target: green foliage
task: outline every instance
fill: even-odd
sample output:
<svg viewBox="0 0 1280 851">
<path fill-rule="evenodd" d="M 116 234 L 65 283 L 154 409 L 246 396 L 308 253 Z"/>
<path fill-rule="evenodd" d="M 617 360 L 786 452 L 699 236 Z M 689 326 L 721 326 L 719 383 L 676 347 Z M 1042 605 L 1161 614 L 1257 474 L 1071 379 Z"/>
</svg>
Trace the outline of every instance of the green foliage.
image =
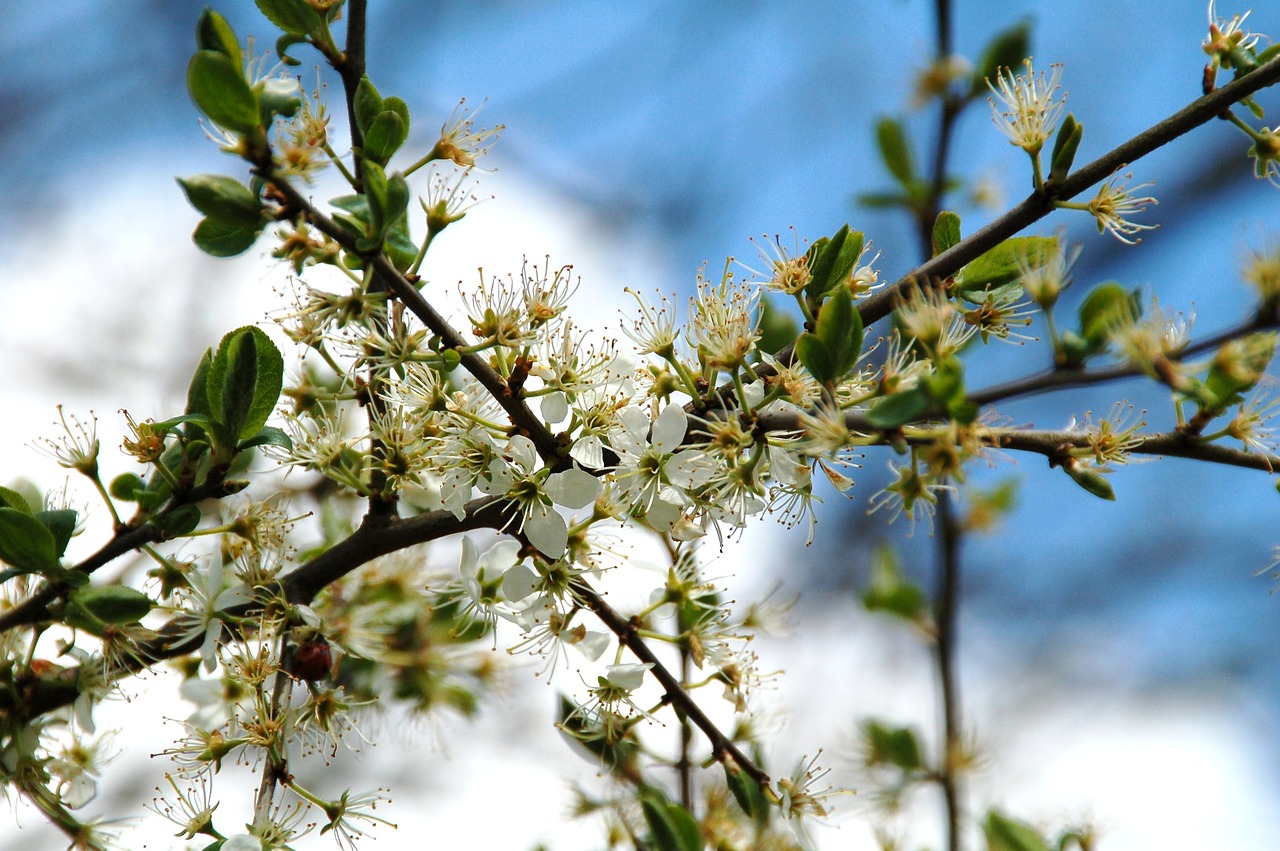
<svg viewBox="0 0 1280 851">
<path fill-rule="evenodd" d="M 194 103 L 211 121 L 227 130 L 244 133 L 252 132 L 260 126 L 261 119 L 258 101 L 237 63 L 224 53 L 211 50 L 199 50 L 191 57 L 187 72 L 187 89 Z"/>
<path fill-rule="evenodd" d="M 0 508 L 0 560 L 21 571 L 33 573 L 51 571 L 57 567 L 59 547 L 53 533 L 47 525 L 29 513 L 11 508 Z"/>
<path fill-rule="evenodd" d="M 982 826 L 987 845 L 987 851 L 1051 851 L 1048 841 L 1029 825 L 1024 822 L 1006 816 L 996 809 L 990 810 Z"/>
<path fill-rule="evenodd" d="M 936 257 L 960 242 L 961 238 L 961 225 L 960 218 L 956 213 L 948 211 L 941 211 L 936 218 L 932 233 L 932 248 L 933 256 Z"/>
<path fill-rule="evenodd" d="M 1030 53 L 1030 22 L 1025 20 L 1000 32 L 987 44 L 975 66 L 970 91 L 970 97 L 977 97 L 987 92 L 986 80 L 995 78 L 1002 68 L 1017 68 Z"/>
</svg>

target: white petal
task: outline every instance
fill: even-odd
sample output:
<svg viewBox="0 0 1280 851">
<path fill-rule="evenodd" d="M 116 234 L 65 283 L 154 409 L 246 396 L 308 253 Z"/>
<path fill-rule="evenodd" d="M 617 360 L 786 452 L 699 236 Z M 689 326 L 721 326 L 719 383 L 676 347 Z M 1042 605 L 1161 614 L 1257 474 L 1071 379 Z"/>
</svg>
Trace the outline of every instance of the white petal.
<svg viewBox="0 0 1280 851">
<path fill-rule="evenodd" d="M 538 458 L 536 448 L 531 439 L 523 435 L 515 435 L 510 439 L 507 451 L 519 468 L 526 473 L 533 471 L 537 464 Z"/>
<path fill-rule="evenodd" d="M 664 454 L 674 451 L 684 439 L 687 429 L 687 415 L 682 407 L 673 403 L 668 405 L 663 410 L 654 424 L 652 444 L 654 449 Z"/>
<path fill-rule="evenodd" d="M 605 679 L 614 687 L 628 691 L 632 691 L 642 685 L 645 672 L 652 667 L 652 663 L 639 664 L 635 663 L 627 663 L 609 666 Z"/>
<path fill-rule="evenodd" d="M 478 553 L 477 548 L 473 540 L 468 536 L 464 535 L 462 541 L 462 551 L 459 569 L 460 574 L 465 577 L 473 577 L 477 574 L 478 560 Z"/>
<path fill-rule="evenodd" d="M 571 469 L 550 475 L 544 487 L 544 491 L 554 503 L 572 509 L 579 509 L 593 503 L 603 489 L 602 483 L 594 476 L 582 470 Z"/>
<path fill-rule="evenodd" d="M 551 559 L 559 559 L 566 550 L 568 536 L 567 527 L 562 517 L 555 510 L 545 509 L 537 509 L 528 513 L 524 526 L 524 533 L 538 550 Z"/>
<path fill-rule="evenodd" d="M 587 631 L 584 637 L 573 645 L 590 661 L 597 661 L 610 644 L 610 634 L 593 631 Z"/>
<path fill-rule="evenodd" d="M 506 600 L 514 602 L 522 600 L 534 593 L 539 580 L 538 575 L 527 566 L 520 564 L 508 569 L 503 576 L 501 587 L 503 596 Z"/>
<path fill-rule="evenodd" d="M 597 435 L 591 434 L 577 440 L 573 445 L 570 452 L 570 457 L 584 467 L 598 469 L 604 466 L 603 455 L 603 444 Z"/>
<path fill-rule="evenodd" d="M 548 425 L 557 424 L 568 418 L 569 408 L 564 393 L 557 391 L 541 398 L 540 411 L 543 418 Z"/>
</svg>

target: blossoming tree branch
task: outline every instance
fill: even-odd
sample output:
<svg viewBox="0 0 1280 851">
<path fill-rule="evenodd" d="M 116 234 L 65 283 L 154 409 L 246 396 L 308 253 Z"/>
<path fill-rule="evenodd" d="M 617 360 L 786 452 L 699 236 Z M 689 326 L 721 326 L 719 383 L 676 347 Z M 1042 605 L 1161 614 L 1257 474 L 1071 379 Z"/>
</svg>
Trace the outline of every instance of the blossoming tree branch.
<svg viewBox="0 0 1280 851">
<path fill-rule="evenodd" d="M 1081 248 L 1028 230 L 1058 208 L 1093 218 L 1100 233 L 1132 245 L 1150 228 L 1153 199 L 1132 177 L 1144 155 L 1216 119 L 1238 127 L 1257 176 L 1280 186 L 1280 132 L 1266 126 L 1254 94 L 1280 80 L 1280 50 L 1210 6 L 1203 85 L 1183 109 L 1086 165 L 1075 162 L 1086 122 L 1065 111 L 1062 66 L 1033 66 L 1025 25 L 1004 31 L 970 64 L 953 55 L 943 1 L 936 61 L 921 73 L 921 98 L 938 104 L 943 121 L 933 173 L 920 173 L 901 122 L 882 119 L 876 136 L 896 189 L 865 200 L 902 209 L 915 220 L 926 259 L 895 282 L 882 281 L 867 237 L 847 224 L 824 236 L 764 239 L 755 261 L 698 274 L 689 300 L 637 291 L 620 337 L 583 330 L 571 317 L 572 267 L 531 266 L 453 294 L 429 279 L 433 241 L 477 203 L 472 173 L 499 135 L 462 102 L 426 151 L 410 149 L 410 103 L 379 88 L 365 70 L 365 0 L 256 0 L 279 34 L 275 62 L 254 54 L 215 10 L 201 13 L 185 83 L 210 140 L 236 161 L 229 174 L 180 178 L 181 190 L 200 215 L 194 244 L 218 257 L 265 245 L 289 272 L 295 298 L 275 318 L 291 352 L 253 324 L 231 331 L 194 362 L 185 409 L 127 421 L 133 472 L 103 459 L 93 420 L 63 413 L 64 434 L 43 444 L 55 461 L 92 483 L 113 528 L 92 554 L 76 562 L 65 555 L 82 519 L 66 500 L 19 483 L 0 489 L 0 780 L 56 825 L 74 848 L 108 848 L 121 829 L 78 813 L 93 799 L 103 750 L 94 710 L 161 662 L 176 666 L 196 709 L 165 756 L 172 764 L 151 807 L 200 848 L 286 849 L 314 830 L 348 849 L 395 820 L 387 789 L 331 790 L 317 764 L 354 736 L 357 715 L 381 700 L 422 712 L 476 713 L 495 672 L 490 650 L 500 638 L 547 670 L 596 663 L 597 675 L 562 694 L 558 726 L 602 771 L 599 789 L 578 791 L 582 811 L 603 816 L 611 848 L 807 848 L 810 822 L 827 816 L 836 793 L 815 758 L 776 772 L 751 709 L 764 670 L 749 640 L 778 615 L 770 604 L 735 605 L 705 573 L 698 550 L 770 517 L 815 537 L 819 495 L 849 491 L 866 447 L 892 447 L 894 478 L 869 506 L 956 534 L 953 497 L 971 463 L 999 451 L 1039 456 L 1081 487 L 1080 498 L 1116 498 L 1108 474 L 1138 456 L 1175 456 L 1273 473 L 1280 462 L 1268 420 L 1277 403 L 1258 387 L 1273 356 L 1280 313 L 1280 248 L 1258 248 L 1242 270 L 1257 305 L 1233 327 L 1196 339 L 1189 319 L 1116 282 L 1092 286 L 1072 316 L 1055 310 Z M 916 625 L 938 645 L 947 721 L 933 757 L 911 729 L 868 723 L 866 766 L 889 771 L 888 789 L 934 783 L 945 791 L 951 851 L 963 845 L 962 752 L 949 661 L 955 573 L 934 604 L 908 582 L 884 559 L 864 602 Z M 947 207 L 946 141 L 959 114 L 988 102 L 997 129 L 1029 159 L 1030 195 L 972 234 Z M 996 407 L 1011 398 L 1140 376 L 1167 388 L 1175 427 L 1155 432 L 1127 405 L 1063 429 L 1006 425 Z M 1033 343 L 1025 328 L 1040 315 L 1047 340 L 1010 349 L 1025 373 L 1000 386 L 969 386 L 965 352 L 993 343 Z M 648 538 L 666 558 L 645 608 L 618 610 L 606 593 L 616 576 L 635 581 L 634 542 Z M 979 825 L 990 849 L 1046 849 L 1050 840 L 1015 818 L 992 810 Z M 341 118 L 289 71 L 307 50 L 318 53 L 341 91 Z M 240 809 L 220 807 L 220 778 L 233 765 L 253 770 L 258 792 Z M 420 544 L 456 539 L 460 560 L 445 573 L 425 567 Z M 102 569 L 136 553 L 150 564 L 143 583 L 104 580 Z M 312 197 L 313 179 L 336 172 L 345 189 L 323 203 Z M 1064 830 L 1056 847 L 1094 847 L 1088 831 Z M 681 731 L 674 751 L 652 732 L 662 720 Z"/>
</svg>

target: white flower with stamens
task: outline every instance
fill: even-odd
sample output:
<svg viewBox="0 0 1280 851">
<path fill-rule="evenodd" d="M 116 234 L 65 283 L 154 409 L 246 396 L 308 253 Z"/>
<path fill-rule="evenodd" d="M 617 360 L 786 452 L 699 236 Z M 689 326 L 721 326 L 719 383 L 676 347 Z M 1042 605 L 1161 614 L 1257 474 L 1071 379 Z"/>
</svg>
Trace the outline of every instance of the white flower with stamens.
<svg viewBox="0 0 1280 851">
<path fill-rule="evenodd" d="M 664 505 L 677 511 L 689 503 L 686 491 L 705 482 L 713 469 L 713 463 L 704 451 L 693 449 L 679 449 L 687 430 L 687 416 L 682 407 L 673 403 L 663 409 L 652 425 L 652 436 L 648 416 L 638 407 L 628 407 L 619 413 L 619 428 L 610 434 L 611 449 L 619 456 L 616 478 L 621 497 L 627 501 L 638 515 L 650 514 Z M 678 516 L 671 516 L 673 524 Z"/>
<path fill-rule="evenodd" d="M 1029 58 L 1024 63 L 1026 75 L 1015 75 L 1012 69 L 1005 68 L 998 74 L 995 86 L 988 80 L 987 85 L 999 100 L 989 99 L 994 123 L 1009 139 L 1011 144 L 1022 148 L 1035 157 L 1053 133 L 1065 109 L 1065 99 L 1055 100 L 1063 65 L 1052 65 L 1048 78 L 1043 71 L 1036 75 Z"/>
</svg>

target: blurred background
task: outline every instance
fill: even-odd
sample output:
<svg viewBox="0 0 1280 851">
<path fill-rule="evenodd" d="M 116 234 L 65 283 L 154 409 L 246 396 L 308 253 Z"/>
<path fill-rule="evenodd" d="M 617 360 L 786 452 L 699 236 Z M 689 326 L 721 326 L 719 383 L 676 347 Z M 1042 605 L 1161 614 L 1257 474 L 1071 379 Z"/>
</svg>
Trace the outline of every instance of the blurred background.
<svg viewBox="0 0 1280 851">
<path fill-rule="evenodd" d="M 370 4 L 369 73 L 383 94 L 404 97 L 414 116 L 413 144 L 429 145 L 461 96 L 482 107 L 478 122 L 508 127 L 486 162 L 478 193 L 491 196 L 434 246 L 425 275 L 441 283 L 518 271 L 522 257 L 575 265 L 582 321 L 616 334 L 623 287 L 687 293 L 701 264 L 717 271 L 727 255 L 755 264 L 751 235 L 829 235 L 846 221 L 872 238 L 882 279 L 892 280 L 920 260 L 909 221 L 901 213 L 857 208 L 855 194 L 891 188 L 875 149 L 874 120 L 883 113 L 903 116 L 921 154 L 930 152 L 935 113 L 907 110 L 914 74 L 932 55 L 934 4 L 918 0 L 865 3 L 479 3 L 376 0 Z M 1280 848 L 1280 666 L 1270 657 L 1280 640 L 1280 603 L 1265 572 L 1280 537 L 1277 496 L 1267 475 L 1173 460 L 1128 467 L 1113 476 L 1118 502 L 1097 501 L 1038 458 L 1002 457 L 975 482 L 1020 481 L 1018 505 L 996 535 L 965 542 L 959 650 L 965 720 L 989 758 L 969 790 L 975 811 L 995 803 L 1038 824 L 1091 819 L 1103 827 L 1103 848 Z M 287 277 L 262 244 L 233 261 L 204 257 L 188 239 L 196 220 L 173 176 L 241 170 L 204 138 L 182 82 L 201 3 L 177 0 L 70 1 L 8 8 L 0 46 L 14 60 L 0 84 L 0 364 L 0 481 L 28 475 L 47 488 L 59 487 L 61 470 L 26 444 L 54 433 L 55 404 L 100 417 L 104 447 L 119 445 L 121 407 L 139 418 L 174 414 L 198 356 L 224 333 L 278 308 Z M 860 717 L 936 726 L 928 653 L 901 628 L 860 611 L 855 602 L 874 544 L 892 539 L 912 574 L 929 581 L 933 540 L 866 513 L 866 499 L 885 484 L 887 452 L 869 451 L 851 501 L 829 494 L 815 543 L 762 526 L 716 560 L 741 600 L 780 584 L 782 597 L 798 596 L 792 635 L 759 642 L 764 665 L 788 671 L 765 701 L 778 721 L 775 775 L 824 744 L 838 782 Z M 568 822 L 566 777 L 592 782 L 593 768 L 569 755 L 550 726 L 555 696 L 519 669 L 477 722 L 381 720 L 369 733 L 383 744 L 342 767 L 396 793 L 388 815 L 401 830 L 379 832 L 374 848 L 418 847 L 423 837 L 481 848 L 599 848 L 596 826 Z M 1158 295 L 1164 306 L 1195 313 L 1197 337 L 1230 326 L 1251 308 L 1237 271 L 1248 247 L 1276 237 L 1280 190 L 1253 180 L 1243 135 L 1218 121 L 1130 166 L 1161 201 L 1142 218 L 1161 225 L 1134 248 L 1096 234 L 1090 218 L 1059 212 L 1034 227 L 1084 245 L 1066 311 L 1090 285 L 1110 278 Z M 1206 17 L 1199 0 L 1046 2 L 955 2 L 955 49 L 973 60 L 994 33 L 1028 17 L 1037 67 L 1061 61 L 1069 108 L 1086 127 L 1077 163 L 1090 160 L 1199 96 Z M 134 723 L 91 811 L 136 812 L 164 775 L 164 759 L 146 760 L 179 734 L 176 725 L 136 730 L 140 711 L 182 718 L 187 709 L 142 696 L 113 710 Z M 1026 159 L 994 129 L 984 102 L 960 120 L 952 170 L 995 187 L 1009 206 L 1030 189 Z M 1124 397 L 1161 427 L 1171 419 L 1167 397 L 1133 381 L 1020 400 L 999 407 L 1014 422 L 1057 428 Z M 983 387 L 1048 365 L 1047 344 L 992 347 L 972 359 L 970 387 Z M 867 800 L 844 799 L 821 848 L 870 848 Z M 0 848 L 58 848 L 61 841 L 22 806 L 0 821 Z M 249 0 L 214 2 L 240 34 L 275 42 Z M 936 801 L 925 799 L 912 838 L 937 843 Z M 154 817 L 137 829 L 149 847 L 170 847 L 170 824 Z M 1280 9 L 1268 4 L 1247 21 L 1255 31 L 1280 33 Z M 999 212 L 955 200 L 969 233 Z M 340 92 L 328 93 L 336 136 L 343 130 Z M 313 55 L 299 50 L 304 87 L 314 86 Z M 1280 91 L 1258 98 L 1273 122 Z M 1220 15 L 1246 11 L 1220 2 Z"/>
</svg>

